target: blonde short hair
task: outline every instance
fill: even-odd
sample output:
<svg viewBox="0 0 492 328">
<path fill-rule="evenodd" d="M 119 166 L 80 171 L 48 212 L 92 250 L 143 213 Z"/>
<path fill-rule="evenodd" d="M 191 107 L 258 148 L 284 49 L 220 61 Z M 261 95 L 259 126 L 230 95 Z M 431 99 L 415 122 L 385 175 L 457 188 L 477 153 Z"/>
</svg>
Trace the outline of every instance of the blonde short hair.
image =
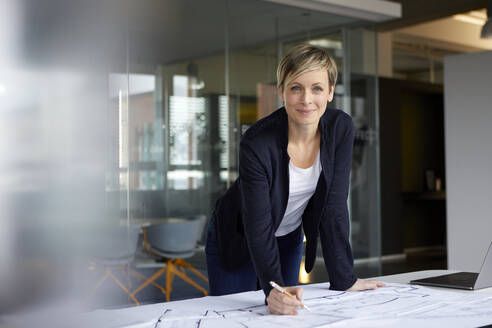
<svg viewBox="0 0 492 328">
<path fill-rule="evenodd" d="M 294 78 L 304 73 L 315 70 L 322 69 L 326 69 L 328 74 L 328 81 L 330 87 L 334 86 L 336 82 L 338 74 L 336 64 L 333 58 L 329 55 L 327 51 L 321 48 L 307 44 L 300 44 L 291 49 L 288 54 L 283 57 L 278 66 L 277 71 L 277 86 L 282 88 Z"/>
</svg>

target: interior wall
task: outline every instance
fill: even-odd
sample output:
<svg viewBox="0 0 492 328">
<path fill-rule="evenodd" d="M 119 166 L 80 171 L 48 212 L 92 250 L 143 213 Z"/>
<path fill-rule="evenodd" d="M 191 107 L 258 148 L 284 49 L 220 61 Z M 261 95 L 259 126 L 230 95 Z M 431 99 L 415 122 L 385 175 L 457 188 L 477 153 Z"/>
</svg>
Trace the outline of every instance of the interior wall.
<svg viewBox="0 0 492 328">
<path fill-rule="evenodd" d="M 448 265 L 449 269 L 455 269 L 471 271 L 478 271 L 488 246 L 492 239 L 492 175 L 491 171 L 492 155 L 492 148 L 490 144 L 492 137 L 492 130 L 490 126 L 492 119 L 492 108 L 490 103 L 492 67 L 492 52 L 474 53 L 447 57 L 444 62 L 445 82 L 445 135 L 447 190 L 447 209 Z"/>
<path fill-rule="evenodd" d="M 421 192 L 426 191 L 424 175 L 426 170 L 431 170 L 435 172 L 436 178 L 442 179 L 444 175 L 444 151 L 443 128 L 442 124 L 443 120 L 443 105 L 442 94 L 421 94 L 412 90 L 404 90 L 401 95 L 401 146 L 403 150 L 401 155 L 402 171 L 402 192 Z"/>
<path fill-rule="evenodd" d="M 436 197 L 436 193 L 427 191 L 424 184 L 424 173 L 426 169 L 434 170 L 436 177 L 442 178 L 444 174 L 444 133 L 442 87 L 434 84 L 394 79 L 379 78 L 380 110 L 380 142 L 381 188 L 382 253 L 386 255 L 403 253 L 405 249 L 441 246 L 445 244 L 446 218 L 444 198 Z M 444 180 L 442 188 L 447 185 Z"/>
<path fill-rule="evenodd" d="M 479 49 L 492 49 L 492 40 L 482 39 L 480 38 L 481 26 L 456 20 L 451 17 L 446 18 L 415 25 L 397 30 L 399 33 L 406 34 L 449 43 L 462 45 L 467 47 L 471 47 Z"/>
<path fill-rule="evenodd" d="M 380 160 L 381 182 L 381 222 L 382 254 L 385 255 L 403 253 L 404 246 L 403 229 L 403 224 L 401 217 L 402 200 L 400 195 L 401 191 L 401 133 L 400 128 L 401 114 L 400 109 L 401 89 L 395 84 L 393 79 L 383 78 L 379 79 L 380 117 L 379 128 L 380 134 Z"/>
<path fill-rule="evenodd" d="M 378 52 L 377 56 L 378 64 L 377 63 L 378 71 L 378 75 L 382 77 L 393 77 L 392 42 L 392 32 L 381 32 L 377 34 L 378 42 Z"/>
</svg>

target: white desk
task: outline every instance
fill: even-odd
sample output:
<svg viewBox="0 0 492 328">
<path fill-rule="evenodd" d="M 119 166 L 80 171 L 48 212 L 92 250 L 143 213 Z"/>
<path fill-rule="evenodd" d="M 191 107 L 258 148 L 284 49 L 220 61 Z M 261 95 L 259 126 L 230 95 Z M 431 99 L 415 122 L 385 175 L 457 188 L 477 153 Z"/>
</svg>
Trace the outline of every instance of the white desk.
<svg viewBox="0 0 492 328">
<path fill-rule="evenodd" d="M 453 270 L 429 270 L 425 271 L 421 271 L 399 274 L 383 276 L 374 278 L 380 280 L 390 283 L 397 283 L 408 284 L 412 280 L 425 278 L 435 276 L 457 272 Z M 435 290 L 443 290 L 461 293 L 468 294 L 492 294 L 492 287 L 478 290 L 474 291 L 455 289 L 450 289 L 435 287 L 426 287 Z"/>
<path fill-rule="evenodd" d="M 181 301 L 154 304 L 114 310 L 100 310 L 80 315 L 56 315 L 44 322 L 36 321 L 37 326 L 45 327 L 66 327 L 67 323 L 72 327 L 123 327 L 142 328 L 185 327 L 216 328 L 225 327 L 230 328 L 239 327 L 243 328 L 270 327 L 296 328 L 311 327 L 400 327 L 479 327 L 492 324 L 492 288 L 475 291 L 465 291 L 408 285 L 409 280 L 453 272 L 444 270 L 432 270 L 378 277 L 376 278 L 389 284 L 387 288 L 380 288 L 374 291 L 354 292 L 342 292 L 330 291 L 328 283 L 304 285 L 304 302 L 313 310 L 312 314 L 301 308 L 298 316 L 278 316 L 269 314 L 264 303 L 264 295 L 262 291 L 249 292 L 217 297 L 204 297 Z M 11 322 L 4 320 L 7 325 Z M 17 322 L 13 321 L 12 326 Z"/>
</svg>

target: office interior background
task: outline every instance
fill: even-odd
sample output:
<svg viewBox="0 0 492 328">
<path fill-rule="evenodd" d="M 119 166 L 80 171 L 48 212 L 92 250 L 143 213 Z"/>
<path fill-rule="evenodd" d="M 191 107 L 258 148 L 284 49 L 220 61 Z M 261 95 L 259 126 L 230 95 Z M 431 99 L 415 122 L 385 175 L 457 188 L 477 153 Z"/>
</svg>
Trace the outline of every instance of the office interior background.
<svg viewBox="0 0 492 328">
<path fill-rule="evenodd" d="M 15 313 L 42 305 L 70 304 L 85 310 L 136 305 L 128 295 L 163 264 L 139 267 L 146 255 L 141 230 L 138 239 L 132 238 L 134 226 L 150 225 L 162 219 L 199 217 L 201 221 L 193 254 L 187 261 L 206 275 L 203 247 L 205 240 L 205 227 L 216 200 L 238 175 L 238 148 L 240 137 L 248 127 L 280 106 L 276 91 L 276 67 L 281 57 L 300 41 L 326 48 L 336 61 L 340 73 L 332 106 L 351 114 L 356 128 L 349 200 L 352 242 L 356 273 L 363 278 L 408 271 L 453 268 L 477 271 L 491 237 L 491 175 L 487 166 L 492 161 L 490 89 L 492 39 L 479 38 L 490 3 L 476 0 L 378 1 L 380 13 L 358 7 L 355 0 L 331 7 L 321 1 L 243 0 L 172 0 L 34 1 L 2 0 L 0 7 L 0 114 L 2 155 L 0 161 L 0 313 Z M 131 261 L 114 274 L 129 292 L 109 280 L 97 285 L 103 273 L 95 260 L 107 251 L 131 252 Z M 201 291 L 175 278 L 171 300 L 203 296 Z M 164 293 L 150 285 L 134 296 L 142 304 L 166 301 Z M 327 281 L 320 250 L 314 272 L 308 276 L 301 267 L 300 283 Z M 129 274 L 130 267 L 144 276 L 139 279 Z"/>
</svg>

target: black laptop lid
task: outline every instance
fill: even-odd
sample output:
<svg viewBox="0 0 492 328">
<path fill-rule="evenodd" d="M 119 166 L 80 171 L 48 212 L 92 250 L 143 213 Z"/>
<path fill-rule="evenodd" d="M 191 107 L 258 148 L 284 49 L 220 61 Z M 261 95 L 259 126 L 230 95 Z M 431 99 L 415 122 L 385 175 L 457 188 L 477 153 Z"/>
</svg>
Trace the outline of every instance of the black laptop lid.
<svg viewBox="0 0 492 328">
<path fill-rule="evenodd" d="M 491 242 L 488 249 L 478 277 L 475 284 L 474 289 L 480 289 L 490 287 L 492 286 L 492 244 Z"/>
<path fill-rule="evenodd" d="M 466 289 L 471 290 L 492 287 L 492 242 L 488 249 L 484 260 L 481 267 L 480 273 L 465 272 L 461 272 L 415 280 L 413 280 L 409 283 L 414 284 L 433 286 Z"/>
</svg>

